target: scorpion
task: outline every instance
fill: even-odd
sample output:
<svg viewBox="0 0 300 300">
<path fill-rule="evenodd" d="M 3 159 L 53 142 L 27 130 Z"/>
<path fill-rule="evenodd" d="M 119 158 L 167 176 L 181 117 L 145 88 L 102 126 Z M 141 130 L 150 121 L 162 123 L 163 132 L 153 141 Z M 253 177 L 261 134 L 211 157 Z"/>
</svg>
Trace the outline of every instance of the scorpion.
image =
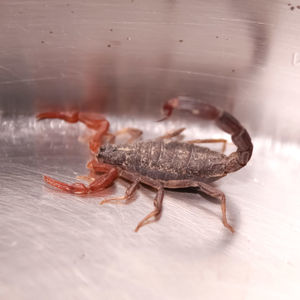
<svg viewBox="0 0 300 300">
<path fill-rule="evenodd" d="M 158 139 L 120 144 L 102 144 L 102 140 L 105 135 L 109 135 L 109 122 L 104 118 L 94 119 L 82 113 L 44 113 L 37 115 L 38 119 L 51 118 L 59 118 L 69 122 L 75 122 L 80 121 L 86 124 L 89 128 L 96 129 L 96 133 L 90 140 L 90 149 L 96 153 L 96 159 L 91 160 L 87 166 L 93 173 L 93 180 L 88 186 L 81 183 L 67 184 L 44 175 L 45 182 L 65 192 L 76 194 L 88 194 L 108 188 L 119 176 L 131 183 L 126 190 L 124 196 L 103 200 L 101 204 L 114 201 L 127 200 L 131 198 L 141 182 L 157 191 L 154 200 L 154 209 L 139 222 L 135 230 L 136 232 L 144 225 L 150 223 L 152 219 L 156 221 L 161 214 L 165 189 L 193 188 L 197 191 L 219 200 L 221 205 L 223 225 L 233 233 L 233 227 L 228 223 L 226 215 L 226 199 L 224 193 L 211 185 L 211 183 L 245 166 L 251 158 L 253 147 L 249 134 L 236 118 L 229 113 L 208 103 L 200 102 L 193 98 L 180 96 L 166 101 L 163 106 L 164 120 L 170 117 L 174 110 L 186 111 L 201 119 L 214 121 L 219 128 L 231 135 L 232 142 L 237 146 L 236 151 L 227 156 L 223 153 L 217 152 L 195 144 L 199 142 L 226 142 L 226 140 L 218 139 L 195 140 L 188 142 L 181 142 L 168 139 L 181 133 L 183 129 L 177 130 Z M 140 135 L 130 128 L 123 131 L 133 135 Z"/>
</svg>

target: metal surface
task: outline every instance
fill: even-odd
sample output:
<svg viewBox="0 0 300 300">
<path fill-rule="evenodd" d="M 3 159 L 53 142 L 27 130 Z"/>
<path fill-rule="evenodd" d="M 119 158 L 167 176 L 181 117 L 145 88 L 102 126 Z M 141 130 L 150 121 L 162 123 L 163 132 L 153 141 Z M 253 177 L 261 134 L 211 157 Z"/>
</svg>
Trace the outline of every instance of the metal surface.
<svg viewBox="0 0 300 300">
<path fill-rule="evenodd" d="M 300 11 L 296 3 L 279 1 L 209 1 L 89 1 L 1 1 L 0 14 L 1 35 L 0 66 L 0 299 L 156 299 L 298 299 L 300 295 L 300 202 L 298 193 L 300 157 L 299 111 L 300 43 Z M 135 226 L 152 209 L 153 191 L 141 186 L 130 205 L 99 205 L 100 200 L 110 195 L 122 195 L 128 183 L 119 180 L 107 191 L 86 197 L 65 194 L 48 187 L 42 181 L 43 173 L 72 183 L 77 175 L 87 174 L 85 164 L 89 158 L 88 148 L 83 142 L 88 131 L 80 124 L 70 125 L 58 120 L 35 122 L 34 113 L 47 110 L 77 108 L 105 113 L 114 130 L 130 126 L 143 129 L 147 138 L 158 136 L 171 129 L 186 126 L 185 138 L 229 137 L 215 128 L 182 115 L 164 123 L 156 123 L 161 103 L 171 96 L 188 95 L 216 104 L 232 112 L 250 132 L 254 145 L 253 157 L 246 167 L 214 184 L 227 195 L 229 220 L 237 231 L 233 235 L 222 226 L 219 204 L 192 193 L 171 191 L 166 193 L 161 220 L 133 233 Z M 228 153 L 235 148 L 230 145 Z"/>
</svg>

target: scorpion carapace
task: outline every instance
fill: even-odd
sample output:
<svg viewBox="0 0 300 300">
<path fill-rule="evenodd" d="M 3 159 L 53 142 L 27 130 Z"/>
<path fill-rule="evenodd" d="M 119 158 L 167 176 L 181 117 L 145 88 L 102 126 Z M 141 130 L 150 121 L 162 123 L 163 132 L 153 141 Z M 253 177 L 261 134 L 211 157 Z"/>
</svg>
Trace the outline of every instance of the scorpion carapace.
<svg viewBox="0 0 300 300">
<path fill-rule="evenodd" d="M 233 227 L 228 223 L 226 215 L 226 201 L 224 193 L 209 184 L 214 181 L 245 166 L 251 157 L 253 148 L 250 136 L 238 121 L 230 114 L 209 104 L 203 103 L 189 97 L 177 97 L 166 102 L 163 107 L 165 119 L 171 116 L 174 109 L 187 111 L 203 119 L 214 120 L 219 128 L 230 134 L 233 142 L 237 147 L 237 151 L 228 156 L 194 144 L 201 142 L 221 142 L 225 144 L 223 139 L 194 140 L 187 142 L 170 141 L 169 139 L 181 133 L 183 129 L 174 131 L 154 140 L 116 145 L 107 144 L 100 147 L 96 160 L 92 160 L 87 166 L 92 170 L 91 176 L 94 181 L 86 187 L 83 183 L 66 184 L 45 176 L 46 182 L 60 189 L 71 193 L 86 194 L 104 189 L 111 184 L 117 177 L 121 177 L 131 182 L 124 196 L 110 199 L 103 200 L 101 204 L 118 200 L 127 200 L 133 195 L 140 182 L 157 190 L 154 202 L 154 210 L 145 217 L 136 227 L 136 232 L 142 226 L 150 222 L 152 218 L 156 219 L 161 214 L 164 192 L 164 188 L 173 189 L 192 187 L 203 193 L 220 200 L 222 212 L 222 219 L 224 226 L 233 232 Z M 96 173 L 105 173 L 100 176 Z"/>
</svg>

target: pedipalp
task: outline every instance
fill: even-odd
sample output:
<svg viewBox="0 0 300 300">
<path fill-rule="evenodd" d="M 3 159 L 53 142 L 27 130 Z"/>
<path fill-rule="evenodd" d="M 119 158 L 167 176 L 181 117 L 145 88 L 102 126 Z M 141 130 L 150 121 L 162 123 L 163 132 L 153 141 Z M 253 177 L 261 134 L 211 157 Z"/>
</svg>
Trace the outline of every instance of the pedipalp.
<svg viewBox="0 0 300 300">
<path fill-rule="evenodd" d="M 77 183 L 69 184 L 59 181 L 48 176 L 44 176 L 44 180 L 46 183 L 66 192 L 76 194 L 87 194 L 100 191 L 106 188 L 111 185 L 118 176 L 117 168 L 107 164 L 103 164 L 93 161 L 90 164 L 93 171 L 98 172 L 105 173 L 101 175 L 97 175 L 93 181 L 87 186 L 82 183 Z"/>
<path fill-rule="evenodd" d="M 75 123 L 80 122 L 84 123 L 87 127 L 96 131 L 96 133 L 90 137 L 89 141 L 89 145 L 90 149 L 93 153 L 97 152 L 102 143 L 102 139 L 107 133 L 109 129 L 109 122 L 102 116 L 98 114 L 82 113 L 77 111 L 67 112 L 63 112 L 57 111 L 59 112 L 47 112 L 41 113 L 36 116 L 37 120 L 48 119 L 61 119 L 69 123 Z"/>
</svg>

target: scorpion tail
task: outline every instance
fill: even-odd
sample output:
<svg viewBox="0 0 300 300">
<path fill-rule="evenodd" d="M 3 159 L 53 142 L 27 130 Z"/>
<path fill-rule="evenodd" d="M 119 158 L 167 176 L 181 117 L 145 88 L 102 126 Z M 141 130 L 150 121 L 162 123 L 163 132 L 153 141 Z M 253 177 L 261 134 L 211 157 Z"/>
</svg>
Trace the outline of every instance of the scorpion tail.
<svg viewBox="0 0 300 300">
<path fill-rule="evenodd" d="M 244 127 L 240 123 L 240 122 L 227 112 L 220 109 L 212 105 L 206 103 L 200 102 L 193 98 L 179 96 L 179 97 L 170 99 L 164 104 L 163 108 L 163 112 L 165 116 L 163 120 L 169 117 L 172 113 L 174 109 L 186 111 L 190 112 L 194 115 L 202 119 L 215 121 L 217 126 L 221 129 L 227 133 L 231 135 L 232 142 L 237 146 L 237 151 L 232 153 L 229 155 L 226 170 L 227 173 L 233 172 L 245 166 L 250 159 L 252 154 L 253 148 L 250 136 Z"/>
</svg>

